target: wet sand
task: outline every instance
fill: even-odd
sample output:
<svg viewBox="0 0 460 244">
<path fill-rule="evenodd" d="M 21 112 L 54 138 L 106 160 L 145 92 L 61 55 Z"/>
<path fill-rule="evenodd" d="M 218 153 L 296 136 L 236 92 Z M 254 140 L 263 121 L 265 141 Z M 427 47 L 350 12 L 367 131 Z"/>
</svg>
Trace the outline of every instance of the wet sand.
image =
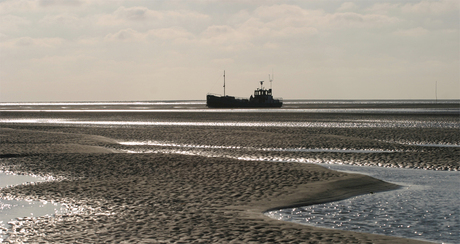
<svg viewBox="0 0 460 244">
<path fill-rule="evenodd" d="M 385 236 L 312 227 L 274 220 L 263 215 L 263 211 L 285 207 L 299 206 L 338 200 L 361 194 L 394 189 L 398 186 L 365 176 L 335 172 L 316 165 L 284 162 L 243 161 L 230 158 L 164 153 L 122 153 L 135 146 L 119 145 L 118 141 L 152 139 L 188 143 L 219 145 L 239 141 L 239 146 L 277 147 L 289 142 L 289 146 L 306 142 L 299 136 L 294 136 L 297 132 L 275 131 L 267 127 L 265 132 L 241 128 L 227 132 L 225 128 L 194 128 L 174 127 L 132 128 L 39 126 L 29 125 L 2 125 L 0 132 L 1 170 L 54 176 L 62 180 L 31 185 L 24 185 L 0 190 L 1 197 L 50 200 L 66 203 L 80 211 L 75 213 L 50 217 L 26 218 L 13 222 L 14 233 L 6 240 L 27 242 L 94 243 L 104 242 L 167 243 L 327 243 L 333 242 L 352 243 L 417 243 L 421 241 Z M 324 143 L 344 143 L 351 140 L 331 135 L 322 138 L 320 133 L 305 137 L 309 142 L 320 141 Z M 356 146 L 362 143 L 358 137 L 354 137 Z M 271 142 L 266 142 L 263 138 L 272 138 Z M 364 141 L 370 143 L 370 138 Z"/>
</svg>

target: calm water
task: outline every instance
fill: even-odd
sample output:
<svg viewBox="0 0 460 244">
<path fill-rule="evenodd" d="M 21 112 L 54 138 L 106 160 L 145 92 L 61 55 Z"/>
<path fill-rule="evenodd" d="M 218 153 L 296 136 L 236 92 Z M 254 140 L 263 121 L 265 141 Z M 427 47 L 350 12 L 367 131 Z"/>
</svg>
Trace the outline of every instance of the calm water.
<svg viewBox="0 0 460 244">
<path fill-rule="evenodd" d="M 348 230 L 426 240 L 445 243 L 457 243 L 460 238 L 460 209 L 458 204 L 460 200 L 460 172 L 411 169 L 403 169 L 372 167 L 366 167 L 343 165 L 321 164 L 325 167 L 335 170 L 366 174 L 385 181 L 402 185 L 403 189 L 359 196 L 336 202 L 311 206 L 278 210 L 267 212 L 266 215 L 280 220 L 290 221 L 303 224 L 344 230 Z"/>
<path fill-rule="evenodd" d="M 432 100 L 284 100 L 283 107 L 278 109 L 273 108 L 269 109 L 210 109 L 206 107 L 206 102 L 202 100 L 192 100 L 190 101 L 144 101 L 122 102 L 40 102 L 18 103 L 0 103 L 0 111 L 45 112 L 110 112 L 221 112 L 226 113 L 230 111 L 242 113 L 284 113 L 288 112 L 303 113 L 347 113 L 364 114 L 368 113 L 385 114 L 409 114 L 413 113 L 420 114 L 460 114 L 460 100 L 440 100 L 436 101 Z"/>
<path fill-rule="evenodd" d="M 240 113 L 253 114 L 270 112 L 279 115 L 283 113 L 374 114 L 430 115 L 445 114 L 460 114 L 460 100 L 442 101 L 293 101 L 286 101 L 282 109 L 206 109 L 204 101 L 111 102 L 13 103 L 0 103 L 0 111 L 7 111 L 20 114 L 19 116 L 0 116 L 0 124 L 44 124 L 70 126 L 101 126 L 105 127 L 156 126 L 181 126 L 206 127 L 210 126 L 229 127 L 301 127 L 358 128 L 460 128 L 460 121 L 428 119 L 417 119 L 407 120 L 399 118 L 379 119 L 370 120 L 350 117 L 342 121 L 267 121 L 227 120 L 205 121 L 165 119 L 133 119 L 130 115 L 114 120 L 97 119 L 83 116 L 75 119 L 68 115 L 73 113 L 88 112 L 96 114 L 121 113 L 130 113 L 134 114 L 146 112 L 159 113 Z M 338 202 L 292 209 L 285 209 L 266 213 L 274 218 L 325 227 L 429 240 L 439 242 L 456 243 L 460 238 L 458 230 L 460 226 L 458 202 L 460 202 L 460 172 L 417 170 L 407 170 L 390 168 L 349 166 L 332 164 L 324 166 L 336 170 L 342 170 L 362 173 L 404 186 L 399 190 L 360 196 Z M 174 153 L 215 157 L 225 157 L 246 160 L 309 162 L 308 160 L 289 156 L 276 158 L 271 157 L 253 156 L 250 152 L 278 151 L 283 152 L 299 152 L 392 153 L 390 151 L 367 148 L 358 149 L 334 148 L 262 148 L 208 145 L 204 142 L 199 145 L 160 141 L 153 139 L 149 141 L 120 141 L 120 144 L 135 146 L 155 146 L 155 149 L 138 147 L 124 152 L 131 153 Z M 5 225 L 10 219 L 20 216 L 37 216 L 55 213 L 60 208 L 49 203 L 9 202 L 1 199 L 0 220 Z M 459 147 L 459 143 L 441 144 L 429 141 L 403 142 L 407 144 L 418 144 L 422 146 L 440 146 Z M 59 112 L 68 113 L 60 118 Z M 6 180 L 0 174 L 0 182 Z M 21 116 L 23 112 L 32 116 Z M 24 178 L 25 182 L 32 180 Z M 48 112 L 43 114 L 37 112 Z"/>
<path fill-rule="evenodd" d="M 30 201 L 10 199 L 4 199 L 0 198 L 0 241 L 1 243 L 8 231 L 8 222 L 16 219 L 17 218 L 30 217 L 51 216 L 55 214 L 67 212 L 65 207 L 58 203 L 54 203 L 43 201 Z M 32 176 L 7 174 L 0 172 L 0 188 L 10 186 L 19 185 L 24 183 L 41 182 L 48 180 L 45 178 Z"/>
</svg>

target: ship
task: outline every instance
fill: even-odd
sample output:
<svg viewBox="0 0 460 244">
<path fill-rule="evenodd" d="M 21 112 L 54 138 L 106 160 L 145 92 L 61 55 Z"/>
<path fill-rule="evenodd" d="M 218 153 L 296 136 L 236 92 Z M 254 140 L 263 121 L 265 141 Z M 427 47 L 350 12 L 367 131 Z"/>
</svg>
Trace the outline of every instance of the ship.
<svg viewBox="0 0 460 244">
<path fill-rule="evenodd" d="M 224 94 L 222 97 L 221 95 L 207 94 L 206 101 L 206 106 L 210 108 L 278 108 L 282 107 L 283 103 L 281 98 L 274 99 L 272 93 L 272 88 L 266 89 L 263 86 L 264 81 L 260 81 L 261 87 L 256 89 L 253 94 L 248 99 L 242 98 L 237 98 L 233 96 L 229 96 L 225 94 L 225 70 L 224 72 L 224 86 Z M 269 76 L 270 84 L 272 81 Z"/>
</svg>

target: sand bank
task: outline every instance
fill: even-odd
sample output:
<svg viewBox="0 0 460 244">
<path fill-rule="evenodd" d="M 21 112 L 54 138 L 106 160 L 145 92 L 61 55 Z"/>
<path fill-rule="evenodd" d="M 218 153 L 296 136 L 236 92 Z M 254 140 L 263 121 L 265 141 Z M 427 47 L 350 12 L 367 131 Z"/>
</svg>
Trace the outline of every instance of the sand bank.
<svg viewBox="0 0 460 244">
<path fill-rule="evenodd" d="M 19 198 L 52 200 L 66 203 L 81 210 L 78 212 L 54 217 L 25 218 L 12 224 L 14 232 L 7 241 L 76 243 L 122 242 L 151 243 L 261 243 L 267 242 L 318 243 L 340 242 L 347 243 L 418 243 L 419 241 L 386 236 L 311 227 L 271 219 L 263 215 L 263 211 L 281 207 L 305 205 L 341 199 L 360 194 L 393 189 L 397 186 L 365 176 L 335 172 L 316 165 L 293 163 L 278 163 L 158 153 L 140 154 L 114 153 L 110 147 L 116 144 L 114 140 L 106 137 L 74 133 L 46 132 L 38 130 L 1 130 L 0 163 L 3 170 L 27 173 L 55 175 L 65 180 L 1 189 L 0 195 Z"/>
</svg>

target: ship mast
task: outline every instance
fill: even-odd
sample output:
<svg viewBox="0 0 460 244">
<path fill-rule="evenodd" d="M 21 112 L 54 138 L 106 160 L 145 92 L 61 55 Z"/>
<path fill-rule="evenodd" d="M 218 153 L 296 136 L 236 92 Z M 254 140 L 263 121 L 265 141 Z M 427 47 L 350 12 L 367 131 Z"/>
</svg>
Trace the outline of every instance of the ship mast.
<svg viewBox="0 0 460 244">
<path fill-rule="evenodd" d="M 271 88 L 272 90 L 272 82 L 274 77 L 273 70 L 272 68 L 272 72 L 271 77 L 269 73 L 270 90 Z"/>
<path fill-rule="evenodd" d="M 272 89 L 272 76 L 271 78 L 270 73 L 269 75 L 270 89 Z"/>
<path fill-rule="evenodd" d="M 223 86 L 224 90 L 224 98 L 225 96 L 225 71 L 224 69 L 223 79 L 224 77 L 224 82 Z"/>
</svg>

